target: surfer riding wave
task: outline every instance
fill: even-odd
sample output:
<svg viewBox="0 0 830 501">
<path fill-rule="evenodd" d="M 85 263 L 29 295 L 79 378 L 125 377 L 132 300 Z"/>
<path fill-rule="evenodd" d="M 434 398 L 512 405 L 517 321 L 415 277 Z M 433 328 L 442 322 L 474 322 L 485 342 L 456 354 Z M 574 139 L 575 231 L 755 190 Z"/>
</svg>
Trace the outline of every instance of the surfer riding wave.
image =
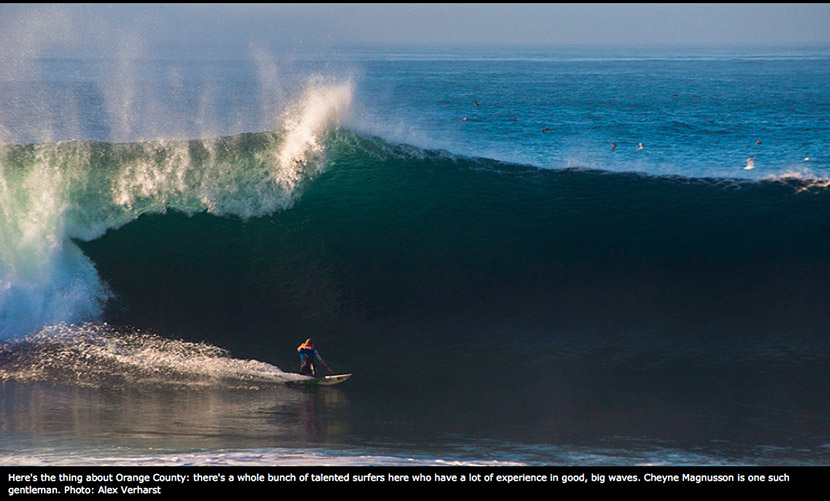
<svg viewBox="0 0 830 501">
<path fill-rule="evenodd" d="M 297 348 L 301 360 L 299 373 L 302 375 L 317 377 L 317 367 L 316 362 L 320 362 L 330 373 L 335 373 L 322 358 L 319 353 L 315 348 L 315 344 L 313 338 L 309 338 Z"/>
</svg>

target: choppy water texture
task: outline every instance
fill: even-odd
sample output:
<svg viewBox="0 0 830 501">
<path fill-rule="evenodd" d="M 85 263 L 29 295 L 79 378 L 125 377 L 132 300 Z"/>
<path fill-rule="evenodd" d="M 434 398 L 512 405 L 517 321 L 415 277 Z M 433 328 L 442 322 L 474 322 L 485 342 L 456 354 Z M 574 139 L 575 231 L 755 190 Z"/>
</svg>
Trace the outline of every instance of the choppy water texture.
<svg viewBox="0 0 830 501">
<path fill-rule="evenodd" d="M 421 49 L 357 49 L 285 63 L 259 50 L 239 61 L 125 60 L 120 63 L 38 58 L 0 83 L 0 216 L 0 389 L 4 464 L 827 464 L 830 300 L 830 211 L 828 130 L 830 57 L 825 49 L 602 49 L 553 48 Z M 296 379 L 296 345 L 313 336 L 330 366 L 355 376 L 336 388 L 300 389 L 283 384 Z M 104 77 L 119 68 L 117 86 Z"/>
</svg>

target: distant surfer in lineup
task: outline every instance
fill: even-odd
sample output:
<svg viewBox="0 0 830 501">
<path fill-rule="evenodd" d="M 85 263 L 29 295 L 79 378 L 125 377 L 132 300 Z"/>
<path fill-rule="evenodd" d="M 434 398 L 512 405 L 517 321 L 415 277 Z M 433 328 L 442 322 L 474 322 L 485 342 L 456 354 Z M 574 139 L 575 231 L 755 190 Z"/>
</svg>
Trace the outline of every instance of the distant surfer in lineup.
<svg viewBox="0 0 830 501">
<path fill-rule="evenodd" d="M 334 372 L 329 366 L 321 357 L 319 353 L 315 348 L 315 344 L 313 338 L 309 338 L 297 348 L 301 361 L 299 374 L 315 377 L 317 377 L 317 371 L 316 362 L 320 362 L 330 373 Z"/>
<path fill-rule="evenodd" d="M 639 142 L 637 148 L 637 150 L 643 150 L 643 143 L 641 142 Z"/>
<path fill-rule="evenodd" d="M 479 107 L 481 105 L 475 100 L 474 99 L 473 103 L 475 107 Z"/>
<path fill-rule="evenodd" d="M 617 147 L 617 143 L 612 143 L 612 150 L 610 151 L 614 152 L 615 151 Z"/>
<path fill-rule="evenodd" d="M 745 167 L 744 166 L 744 170 L 750 170 L 755 168 L 754 161 L 754 156 L 755 155 L 751 156 L 747 159 L 747 163 Z"/>
</svg>

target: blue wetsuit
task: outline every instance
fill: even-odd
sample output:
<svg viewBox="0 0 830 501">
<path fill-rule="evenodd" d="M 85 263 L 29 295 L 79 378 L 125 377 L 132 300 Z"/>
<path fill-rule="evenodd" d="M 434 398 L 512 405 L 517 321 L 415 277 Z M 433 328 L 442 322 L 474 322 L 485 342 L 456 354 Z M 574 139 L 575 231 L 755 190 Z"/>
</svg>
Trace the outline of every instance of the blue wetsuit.
<svg viewBox="0 0 830 501">
<path fill-rule="evenodd" d="M 317 371 L 315 361 L 321 358 L 316 349 L 308 348 L 300 348 L 299 353 L 301 362 L 300 369 L 300 374 L 312 376 L 316 377 Z"/>
</svg>

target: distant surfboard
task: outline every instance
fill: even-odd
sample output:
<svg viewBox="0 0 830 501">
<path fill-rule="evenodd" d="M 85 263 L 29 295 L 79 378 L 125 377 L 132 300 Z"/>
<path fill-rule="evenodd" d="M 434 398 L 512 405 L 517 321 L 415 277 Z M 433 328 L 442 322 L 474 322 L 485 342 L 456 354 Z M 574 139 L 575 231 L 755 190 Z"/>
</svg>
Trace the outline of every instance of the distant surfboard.
<svg viewBox="0 0 830 501">
<path fill-rule="evenodd" d="M 293 384 L 304 385 L 319 385 L 324 386 L 335 385 L 343 382 L 350 378 L 352 374 L 350 372 L 349 374 L 331 375 L 322 377 L 305 379 L 296 381 L 292 381 Z"/>
</svg>

